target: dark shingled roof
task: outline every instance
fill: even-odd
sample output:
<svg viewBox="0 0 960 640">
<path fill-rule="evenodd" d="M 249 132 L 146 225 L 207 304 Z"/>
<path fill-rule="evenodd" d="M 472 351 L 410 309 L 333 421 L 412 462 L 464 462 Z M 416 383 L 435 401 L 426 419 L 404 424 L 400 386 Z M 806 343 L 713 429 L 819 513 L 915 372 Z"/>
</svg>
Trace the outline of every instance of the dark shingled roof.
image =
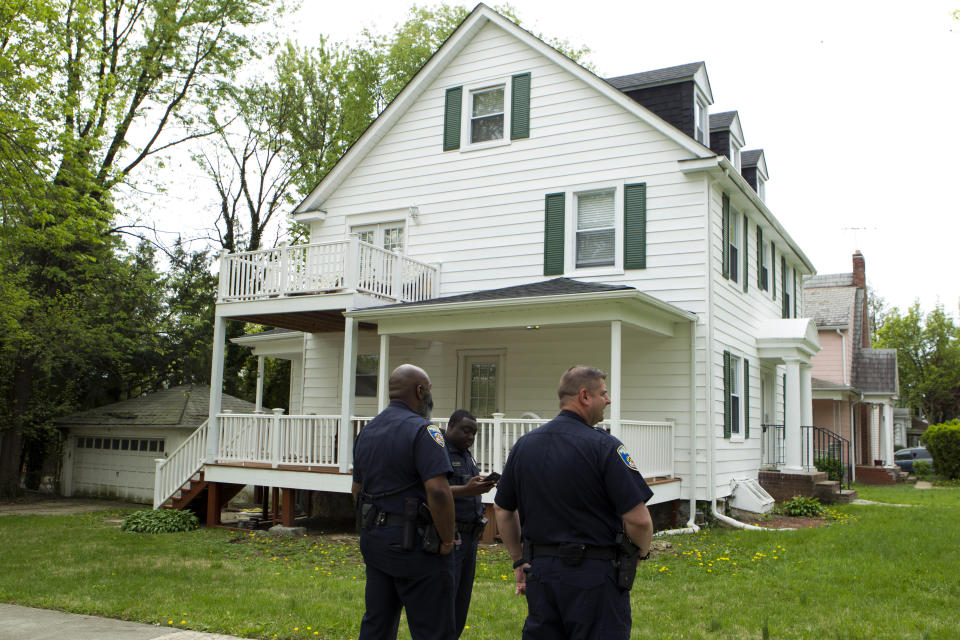
<svg viewBox="0 0 960 640">
<path fill-rule="evenodd" d="M 690 63 L 667 68 L 604 79 L 607 83 L 620 90 L 638 87 L 645 85 L 663 83 L 682 80 L 693 77 L 705 62 Z"/>
<path fill-rule="evenodd" d="M 738 115 L 738 111 L 731 111 L 709 115 L 709 126 L 711 131 L 725 130 L 730 128 L 731 124 Z"/>
<path fill-rule="evenodd" d="M 809 277 L 804 279 L 804 289 L 808 289 L 820 287 L 849 287 L 853 286 L 853 273 L 843 273 L 841 274 L 826 274 Z"/>
<path fill-rule="evenodd" d="M 409 307 L 439 304 L 448 304 L 478 301 L 488 301 L 561 295 L 582 294 L 627 290 L 635 290 L 634 287 L 623 285 L 609 285 L 597 283 L 589 283 L 561 277 L 550 280 L 529 284 L 479 291 L 470 293 L 378 307 L 378 309 L 386 308 Z"/>
<path fill-rule="evenodd" d="M 897 361 L 897 349 L 861 349 L 856 351 L 854 358 L 853 377 L 854 384 L 861 392 L 868 393 L 897 394 L 898 390 Z"/>
<path fill-rule="evenodd" d="M 108 405 L 80 412 L 56 419 L 59 426 L 85 425 L 124 426 L 168 426 L 195 429 L 207 419 L 209 411 L 209 386 L 201 385 L 183 385 Z M 254 404 L 223 393 L 222 400 L 222 409 L 239 413 L 252 413 L 255 408 Z"/>
<path fill-rule="evenodd" d="M 763 154 L 763 149 L 751 150 L 741 151 L 741 165 L 744 167 L 752 167 L 757 165 Z"/>
<path fill-rule="evenodd" d="M 813 318 L 818 328 L 848 328 L 851 320 L 852 308 L 856 298 L 856 289 L 849 287 L 817 287 L 811 288 L 804 284 L 803 316 Z"/>
</svg>

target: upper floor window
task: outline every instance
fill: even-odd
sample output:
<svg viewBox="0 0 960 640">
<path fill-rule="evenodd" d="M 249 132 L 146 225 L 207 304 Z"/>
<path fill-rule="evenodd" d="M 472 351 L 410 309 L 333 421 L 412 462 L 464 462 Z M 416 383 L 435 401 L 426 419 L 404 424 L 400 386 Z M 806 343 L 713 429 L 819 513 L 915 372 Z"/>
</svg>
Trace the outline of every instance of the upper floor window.
<svg viewBox="0 0 960 640">
<path fill-rule="evenodd" d="M 504 97 L 505 89 L 504 85 L 476 90 L 471 92 L 471 116 L 470 127 L 471 143 L 483 142 L 493 140 L 501 140 L 504 136 L 504 128 L 505 108 Z"/>
<path fill-rule="evenodd" d="M 768 266 L 769 262 L 768 256 L 769 244 L 762 242 L 762 236 L 758 226 L 758 236 L 761 241 L 758 245 L 759 259 L 759 285 L 760 289 L 766 291 L 769 285 L 769 270 Z"/>
<path fill-rule="evenodd" d="M 741 168 L 741 151 L 740 146 L 734 139 L 731 134 L 730 143 L 729 158 L 734 167 L 738 172 Z"/>
<path fill-rule="evenodd" d="M 615 265 L 615 239 L 616 235 L 615 204 L 615 190 L 607 190 L 598 192 L 579 193 L 575 195 L 577 216 L 576 225 L 576 268 Z"/>
<path fill-rule="evenodd" d="M 402 253 L 404 246 L 404 223 L 397 221 L 366 225 L 352 227 L 350 232 L 359 236 L 360 241 L 380 247 L 392 252 Z"/>
<path fill-rule="evenodd" d="M 760 176 L 758 171 L 757 179 L 756 177 L 757 183 L 757 193 L 761 200 L 765 202 L 765 181 L 762 176 Z"/>
<path fill-rule="evenodd" d="M 741 216 L 736 210 L 731 207 L 728 219 L 728 232 L 729 250 L 728 254 L 729 264 L 729 278 L 734 282 L 739 282 L 739 277 L 740 249 L 741 239 L 740 224 Z"/>
<path fill-rule="evenodd" d="M 709 146 L 709 142 L 707 136 L 709 131 L 707 106 L 705 100 L 697 94 L 694 101 L 695 109 L 694 113 L 695 125 L 695 139 L 702 144 Z"/>
</svg>

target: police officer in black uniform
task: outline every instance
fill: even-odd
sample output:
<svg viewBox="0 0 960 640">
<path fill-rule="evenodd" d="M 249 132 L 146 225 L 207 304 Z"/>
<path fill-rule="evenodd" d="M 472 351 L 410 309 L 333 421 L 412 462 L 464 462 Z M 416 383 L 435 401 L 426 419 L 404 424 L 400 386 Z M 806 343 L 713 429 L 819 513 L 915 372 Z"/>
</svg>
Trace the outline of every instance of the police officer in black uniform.
<svg viewBox="0 0 960 640">
<path fill-rule="evenodd" d="M 358 640 L 396 639 L 401 609 L 405 607 L 411 636 L 415 640 L 451 640 L 454 632 L 453 578 L 454 504 L 448 480 L 452 470 L 441 431 L 428 421 L 433 405 L 430 380 L 425 371 L 412 365 L 402 365 L 391 373 L 389 381 L 390 405 L 363 428 L 355 443 L 352 491 L 361 528 L 360 547 L 366 566 L 365 610 Z"/>
<path fill-rule="evenodd" d="M 629 640 L 631 623 L 629 592 L 638 559 L 647 557 L 654 527 L 645 503 L 653 495 L 621 441 L 593 426 L 602 420 L 604 408 L 609 404 L 604 371 L 579 365 L 565 372 L 558 389 L 561 411 L 555 419 L 520 438 L 511 451 L 501 477 L 495 501 L 498 528 L 515 564 L 516 593 L 526 593 L 528 613 L 521 636 L 526 640 Z"/>
<path fill-rule="evenodd" d="M 453 469 L 453 474 L 450 479 L 451 490 L 454 497 L 456 518 L 456 529 L 461 541 L 454 550 L 454 571 L 456 638 L 460 638 L 466 623 L 475 573 L 478 543 L 486 522 L 483 516 L 483 508 L 480 496 L 493 488 L 497 482 L 485 480 L 469 450 L 473 444 L 477 430 L 476 418 L 469 412 L 460 408 L 451 415 L 445 434 L 447 452 Z"/>
</svg>

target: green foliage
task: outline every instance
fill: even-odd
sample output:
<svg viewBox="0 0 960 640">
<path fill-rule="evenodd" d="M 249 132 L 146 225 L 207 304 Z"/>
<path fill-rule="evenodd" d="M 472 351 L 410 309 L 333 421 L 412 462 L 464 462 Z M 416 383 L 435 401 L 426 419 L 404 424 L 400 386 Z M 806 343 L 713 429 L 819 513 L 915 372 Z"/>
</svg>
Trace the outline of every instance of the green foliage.
<svg viewBox="0 0 960 640">
<path fill-rule="evenodd" d="M 823 515 L 825 511 L 823 506 L 818 499 L 801 496 L 797 496 L 779 506 L 779 511 L 786 515 L 794 517 L 815 517 Z"/>
<path fill-rule="evenodd" d="M 897 348 L 900 395 L 904 404 L 934 423 L 954 419 L 960 414 L 960 329 L 940 305 L 924 316 L 916 302 L 904 315 L 895 307 L 882 320 L 876 336 L 875 347 Z"/>
<path fill-rule="evenodd" d="M 918 479 L 927 479 L 933 476 L 934 468 L 932 464 L 925 460 L 914 460 L 912 467 L 912 472 Z"/>
<path fill-rule="evenodd" d="M 819 471 L 828 473 L 828 479 L 832 481 L 841 481 L 843 477 L 844 469 L 840 460 L 833 456 L 829 456 L 819 458 L 815 460 L 815 468 Z"/>
<path fill-rule="evenodd" d="M 949 422 L 929 426 L 922 437 L 924 445 L 930 453 L 933 459 L 933 464 L 938 474 L 949 479 L 960 479 L 960 420 L 953 420 Z"/>
<path fill-rule="evenodd" d="M 199 521 L 193 513 L 186 511 L 162 509 L 142 510 L 134 512 L 123 519 L 120 530 L 136 533 L 174 533 L 194 530 L 199 527 Z"/>
</svg>

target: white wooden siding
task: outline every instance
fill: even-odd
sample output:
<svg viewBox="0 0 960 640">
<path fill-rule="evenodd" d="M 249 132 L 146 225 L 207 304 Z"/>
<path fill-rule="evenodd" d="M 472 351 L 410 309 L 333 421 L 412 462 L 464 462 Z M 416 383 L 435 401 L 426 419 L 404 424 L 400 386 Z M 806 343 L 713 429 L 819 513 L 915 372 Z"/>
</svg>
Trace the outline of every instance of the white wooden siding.
<svg viewBox="0 0 960 640">
<path fill-rule="evenodd" d="M 441 295 L 448 295 L 530 282 L 543 278 L 543 194 L 601 182 L 646 182 L 648 190 L 648 269 L 603 276 L 576 276 L 589 280 L 630 284 L 686 309 L 702 310 L 704 285 L 702 204 L 704 200 L 702 180 L 689 178 L 677 171 L 676 161 L 691 155 L 643 122 L 498 27 L 487 24 L 474 38 L 322 206 L 329 212 L 325 221 L 313 224 L 312 242 L 342 238 L 348 231 L 350 215 L 419 207 L 418 221 L 408 219 L 406 254 L 421 260 L 442 263 Z M 531 138 L 478 150 L 441 151 L 444 92 L 447 87 L 501 80 L 521 72 L 531 72 Z"/>
</svg>

